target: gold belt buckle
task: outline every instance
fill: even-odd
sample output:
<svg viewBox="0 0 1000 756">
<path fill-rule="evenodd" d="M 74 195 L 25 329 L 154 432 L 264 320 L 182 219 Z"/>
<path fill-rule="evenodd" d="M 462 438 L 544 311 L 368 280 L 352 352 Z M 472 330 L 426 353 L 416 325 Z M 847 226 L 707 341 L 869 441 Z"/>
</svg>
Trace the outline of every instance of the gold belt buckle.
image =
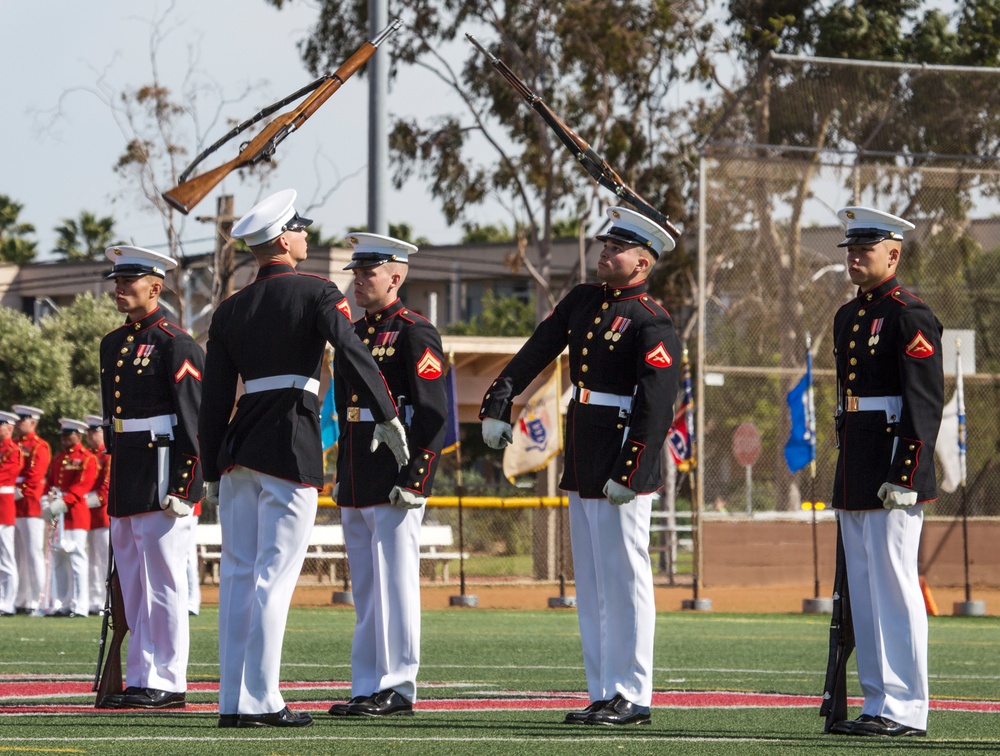
<svg viewBox="0 0 1000 756">
<path fill-rule="evenodd" d="M 859 401 L 860 397 L 856 396 L 847 396 L 846 399 L 846 412 L 859 412 Z"/>
<path fill-rule="evenodd" d="M 360 407 L 347 407 L 347 421 L 353 423 L 360 422 Z"/>
<path fill-rule="evenodd" d="M 579 396 L 578 401 L 582 404 L 589 404 L 590 393 L 590 389 L 581 388 L 579 391 Z"/>
<path fill-rule="evenodd" d="M 113 424 L 113 428 L 115 432 L 120 433 L 124 432 L 123 429 L 123 424 L 121 418 L 113 418 L 112 422 Z"/>
</svg>

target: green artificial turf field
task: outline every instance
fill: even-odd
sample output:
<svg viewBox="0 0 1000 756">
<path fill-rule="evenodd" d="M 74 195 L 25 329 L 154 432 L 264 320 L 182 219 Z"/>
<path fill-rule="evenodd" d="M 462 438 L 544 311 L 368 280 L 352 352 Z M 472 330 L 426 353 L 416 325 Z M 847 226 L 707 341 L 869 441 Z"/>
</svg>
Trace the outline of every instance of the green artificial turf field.
<svg viewBox="0 0 1000 756">
<path fill-rule="evenodd" d="M 667 613 L 658 615 L 653 723 L 649 727 L 609 728 L 561 725 L 565 710 L 586 704 L 581 654 L 573 611 L 424 611 L 419 699 L 416 716 L 378 721 L 328 717 L 329 704 L 349 698 L 349 656 L 354 612 L 338 608 L 296 608 L 291 611 L 284 647 L 283 683 L 288 704 L 314 714 L 316 726 L 304 730 L 216 729 L 217 610 L 211 605 L 191 621 L 192 641 L 187 711 L 165 712 L 99 712 L 89 707 L 100 626 L 98 618 L 74 619 L 12 617 L 0 619 L 0 753 L 199 754 L 383 754 L 389 749 L 406 754 L 581 753 L 680 753 L 729 754 L 893 751 L 976 754 L 1000 752 L 1000 618 L 931 617 L 930 660 L 932 706 L 928 738 L 895 740 L 846 738 L 823 734 L 818 709 L 826 662 L 829 618 L 797 615 L 747 615 Z M 855 674 L 848 676 L 851 696 L 859 695 Z"/>
</svg>

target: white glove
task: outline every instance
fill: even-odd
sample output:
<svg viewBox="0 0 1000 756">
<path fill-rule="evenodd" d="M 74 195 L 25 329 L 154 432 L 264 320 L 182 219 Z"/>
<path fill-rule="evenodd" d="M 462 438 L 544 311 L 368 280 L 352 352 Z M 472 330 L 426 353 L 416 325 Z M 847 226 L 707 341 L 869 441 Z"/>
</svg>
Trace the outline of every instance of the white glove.
<svg viewBox="0 0 1000 756">
<path fill-rule="evenodd" d="M 630 489 L 614 481 L 609 479 L 604 486 L 603 491 L 609 503 L 615 506 L 619 506 L 633 501 L 636 497 L 636 493 Z"/>
<path fill-rule="evenodd" d="M 389 497 L 390 505 L 398 509 L 417 509 L 424 505 L 427 501 L 427 497 L 402 488 L 398 486 L 394 486 L 390 492 Z"/>
<path fill-rule="evenodd" d="M 193 511 L 193 505 L 189 502 L 178 498 L 172 495 L 168 495 L 161 503 L 161 508 L 169 517 L 178 518 L 189 516 Z"/>
<path fill-rule="evenodd" d="M 69 510 L 61 496 L 57 494 L 48 494 L 43 501 L 43 509 L 49 513 L 47 519 L 53 520 L 57 519 L 59 515 L 63 514 Z"/>
<path fill-rule="evenodd" d="M 405 429 L 397 416 L 390 420 L 382 422 L 376 425 L 370 450 L 374 452 L 381 443 L 385 443 L 392 452 L 399 467 L 408 464 L 410 458 L 408 449 Z"/>
<path fill-rule="evenodd" d="M 24 497 L 20 487 L 15 487 L 14 498 L 15 501 L 21 501 Z"/>
<path fill-rule="evenodd" d="M 332 500 L 337 504 L 339 493 L 339 480 L 334 486 L 331 495 Z"/>
<path fill-rule="evenodd" d="M 219 493 L 220 481 L 204 482 L 202 502 L 206 505 L 218 507 L 219 503 Z"/>
<path fill-rule="evenodd" d="M 92 509 L 100 507 L 100 500 L 98 494 L 94 492 L 89 492 L 86 498 L 87 508 Z"/>
<path fill-rule="evenodd" d="M 500 450 L 506 447 L 512 440 L 512 428 L 511 424 L 497 419 L 487 417 L 482 420 L 482 434 L 484 442 L 492 449 Z"/>
<path fill-rule="evenodd" d="M 914 506 L 917 502 L 918 492 L 890 483 L 883 483 L 877 494 L 883 503 L 883 507 L 887 509 L 908 509 Z"/>
</svg>

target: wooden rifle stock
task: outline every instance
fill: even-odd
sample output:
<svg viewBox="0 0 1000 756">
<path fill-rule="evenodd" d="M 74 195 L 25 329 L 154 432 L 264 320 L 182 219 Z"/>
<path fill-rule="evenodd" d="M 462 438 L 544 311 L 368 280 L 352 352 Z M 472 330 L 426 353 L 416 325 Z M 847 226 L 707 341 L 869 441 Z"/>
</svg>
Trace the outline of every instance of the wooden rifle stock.
<svg viewBox="0 0 1000 756">
<path fill-rule="evenodd" d="M 258 134 L 242 147 L 238 156 L 220 166 L 181 183 L 161 195 L 170 206 L 184 214 L 188 213 L 216 186 L 230 173 L 236 169 L 270 159 L 281 141 L 304 124 L 340 87 L 350 77 L 375 53 L 379 45 L 402 25 L 397 18 L 371 40 L 366 42 L 320 85 L 293 111 L 277 116 Z M 239 133 L 239 126 L 233 133 Z M 202 153 L 200 160 L 208 153 Z"/>
<path fill-rule="evenodd" d="M 107 697 L 123 692 L 121 649 L 128 631 L 128 627 L 118 573 L 113 561 L 113 555 L 109 555 L 110 566 L 102 630 L 102 637 L 94 689 L 96 693 L 95 708 L 116 708 L 108 705 Z M 112 631 L 112 638 L 105 658 L 105 643 L 109 624 Z"/>
<path fill-rule="evenodd" d="M 572 129 L 502 61 L 490 52 L 472 35 L 467 33 L 466 37 L 482 52 L 487 56 L 494 67 L 535 111 L 539 113 L 568 149 L 573 153 L 584 168 L 597 182 L 637 208 L 660 225 L 676 240 L 681 236 L 681 232 L 669 220 L 667 216 L 655 208 L 624 181 L 602 157 L 581 137 Z"/>
</svg>

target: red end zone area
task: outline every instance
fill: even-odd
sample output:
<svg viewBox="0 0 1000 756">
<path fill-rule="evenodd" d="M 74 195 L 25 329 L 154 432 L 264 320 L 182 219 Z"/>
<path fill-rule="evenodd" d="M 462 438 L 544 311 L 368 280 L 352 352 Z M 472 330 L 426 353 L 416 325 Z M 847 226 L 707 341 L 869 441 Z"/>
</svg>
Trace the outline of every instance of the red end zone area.
<svg viewBox="0 0 1000 756">
<path fill-rule="evenodd" d="M 22 678 L 0 682 L 0 715 L 61 714 L 79 714 L 87 710 L 99 711 L 101 715 L 116 715 L 116 710 L 94 710 L 92 702 L 80 702 L 81 697 L 93 696 L 90 682 L 72 681 L 28 680 Z M 419 701 L 415 707 L 418 712 L 498 711 L 560 711 L 580 708 L 586 700 L 586 695 L 552 691 L 504 691 L 493 696 L 453 698 L 436 698 Z M 653 706 L 669 709 L 814 708 L 818 711 L 821 700 L 816 696 L 750 693 L 723 691 L 689 692 L 670 691 L 653 693 Z M 281 684 L 289 708 L 300 710 L 325 711 L 333 704 L 349 697 L 350 684 L 342 681 L 325 682 L 291 682 Z M 1000 713 L 1000 702 L 932 699 L 930 709 L 981 713 Z M 294 691 L 312 691 L 317 690 L 343 691 L 343 695 L 328 699 L 295 701 Z M 205 703 L 188 702 L 186 710 L 165 710 L 156 714 L 169 715 L 173 713 L 194 712 L 217 713 L 215 702 Z M 189 686 L 189 693 L 217 693 L 218 687 L 213 683 L 197 683 Z M 849 705 L 861 706 L 861 698 L 850 698 Z M 430 688 L 447 686 L 425 685 Z"/>
</svg>

